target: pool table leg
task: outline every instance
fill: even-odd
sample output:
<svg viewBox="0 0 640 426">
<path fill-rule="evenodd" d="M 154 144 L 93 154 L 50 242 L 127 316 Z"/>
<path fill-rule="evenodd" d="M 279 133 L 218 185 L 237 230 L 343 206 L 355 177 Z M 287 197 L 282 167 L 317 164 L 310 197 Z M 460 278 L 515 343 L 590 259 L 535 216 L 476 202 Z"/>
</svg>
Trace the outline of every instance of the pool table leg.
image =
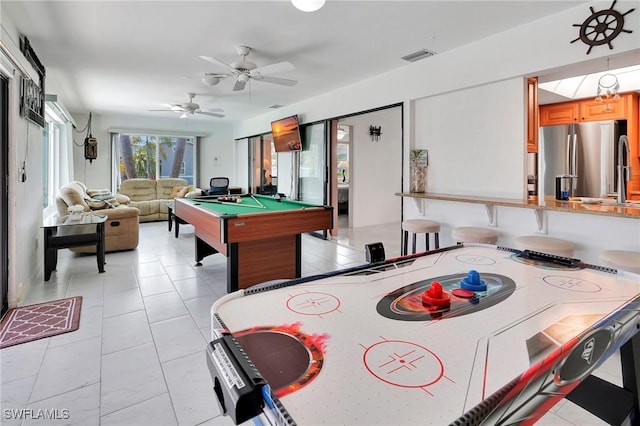
<svg viewBox="0 0 640 426">
<path fill-rule="evenodd" d="M 201 260 L 205 257 L 212 254 L 218 253 L 218 251 L 202 240 L 196 236 L 195 240 L 196 266 L 202 266 Z"/>
<path fill-rule="evenodd" d="M 227 293 L 231 293 L 239 289 L 239 265 L 238 258 L 239 260 L 238 251 L 239 248 L 238 243 L 232 243 L 228 245 L 227 266 Z"/>
</svg>

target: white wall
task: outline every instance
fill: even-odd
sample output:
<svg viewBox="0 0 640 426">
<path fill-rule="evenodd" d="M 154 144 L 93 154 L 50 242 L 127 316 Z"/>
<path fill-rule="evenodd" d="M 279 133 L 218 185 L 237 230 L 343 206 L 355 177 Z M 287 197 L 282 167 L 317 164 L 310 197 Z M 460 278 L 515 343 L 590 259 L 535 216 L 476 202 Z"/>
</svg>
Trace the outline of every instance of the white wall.
<svg viewBox="0 0 640 426">
<path fill-rule="evenodd" d="M 421 99 L 414 102 L 414 147 L 429 150 L 429 165 L 427 169 L 427 191 L 432 192 L 515 198 L 524 196 L 523 178 L 525 171 L 524 129 L 526 124 L 523 109 L 526 101 L 524 84 L 521 77 L 509 80 Z"/>
<path fill-rule="evenodd" d="M 395 222 L 399 220 L 401 200 L 394 194 L 401 191 L 402 162 L 402 112 L 400 107 L 391 108 L 347 118 L 340 123 L 351 125 L 350 180 L 349 220 L 352 227 L 361 227 Z M 369 135 L 369 125 L 380 126 L 382 131 L 379 141 L 372 141 Z"/>
<path fill-rule="evenodd" d="M 242 188 L 244 192 L 248 192 L 249 182 L 249 167 L 248 160 L 249 140 L 246 138 L 233 142 L 234 152 L 234 171 L 230 184 L 232 186 L 237 186 Z"/>
<path fill-rule="evenodd" d="M 199 148 L 200 156 L 196 181 L 196 187 L 209 188 L 209 178 L 216 176 L 226 176 L 230 177 L 234 175 L 235 151 L 232 133 L 232 125 L 211 120 L 195 120 L 175 118 L 120 115 L 108 115 L 92 114 L 91 124 L 93 136 L 98 139 L 98 158 L 91 162 L 84 159 L 84 151 L 81 145 L 86 135 L 75 132 L 74 157 L 74 171 L 75 179 L 85 182 L 89 188 L 111 188 L 111 163 L 109 129 L 123 129 L 135 131 L 152 131 L 155 135 L 165 130 L 168 134 L 201 135 Z M 73 114 L 80 131 L 86 126 L 88 119 L 88 114 Z"/>
<path fill-rule="evenodd" d="M 9 258 L 8 272 L 3 270 L 9 277 L 8 296 L 9 307 L 14 307 L 28 292 L 33 282 L 42 276 L 43 255 L 42 248 L 42 195 L 43 189 L 42 128 L 22 118 L 19 111 L 20 99 L 21 71 L 12 66 L 8 61 L 3 60 L 3 73 L 9 82 L 9 177 L 9 212 L 8 216 L 9 238 L 8 242 Z M 19 35 L 6 15 L 2 14 L 1 38 L 3 45 L 27 75 L 37 81 L 37 75 L 19 49 Z M 25 162 L 26 181 L 22 183 L 20 169 Z"/>
</svg>

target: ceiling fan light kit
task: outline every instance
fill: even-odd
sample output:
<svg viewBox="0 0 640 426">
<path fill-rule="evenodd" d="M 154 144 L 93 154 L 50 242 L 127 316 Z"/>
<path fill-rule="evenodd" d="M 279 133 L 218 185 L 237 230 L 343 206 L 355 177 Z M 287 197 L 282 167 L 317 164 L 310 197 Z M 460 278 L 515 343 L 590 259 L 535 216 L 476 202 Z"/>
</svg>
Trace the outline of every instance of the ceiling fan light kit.
<svg viewBox="0 0 640 426">
<path fill-rule="evenodd" d="M 202 83 L 208 86 L 212 86 L 216 85 L 220 82 L 221 76 L 218 76 L 214 74 L 206 73 L 205 73 L 201 79 Z"/>
<path fill-rule="evenodd" d="M 326 0 L 291 0 L 291 4 L 299 10 L 306 12 L 313 12 L 318 10 L 324 6 Z"/>
</svg>

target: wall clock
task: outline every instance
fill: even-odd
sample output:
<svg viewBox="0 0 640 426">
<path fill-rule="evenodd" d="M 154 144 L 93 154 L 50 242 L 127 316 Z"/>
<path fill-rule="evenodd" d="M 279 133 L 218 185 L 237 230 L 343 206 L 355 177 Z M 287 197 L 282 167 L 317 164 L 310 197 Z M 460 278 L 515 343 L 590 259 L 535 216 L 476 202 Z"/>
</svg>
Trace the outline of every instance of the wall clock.
<svg viewBox="0 0 640 426">
<path fill-rule="evenodd" d="M 632 33 L 632 31 L 624 29 L 624 16 L 634 11 L 634 7 L 623 14 L 614 9 L 617 0 L 614 0 L 610 8 L 595 12 L 594 7 L 590 7 L 591 15 L 581 24 L 573 24 L 574 27 L 580 27 L 579 37 L 571 41 L 571 44 L 579 40 L 589 46 L 587 53 L 588 55 L 594 46 L 599 46 L 604 44 L 608 44 L 609 48 L 613 49 L 611 41 L 617 37 L 621 32 Z"/>
</svg>

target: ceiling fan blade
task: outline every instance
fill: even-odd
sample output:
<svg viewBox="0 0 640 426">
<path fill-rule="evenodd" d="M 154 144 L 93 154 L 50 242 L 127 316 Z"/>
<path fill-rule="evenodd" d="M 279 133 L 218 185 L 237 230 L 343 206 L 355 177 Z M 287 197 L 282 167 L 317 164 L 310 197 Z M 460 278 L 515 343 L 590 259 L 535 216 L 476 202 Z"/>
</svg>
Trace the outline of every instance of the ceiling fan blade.
<svg viewBox="0 0 640 426">
<path fill-rule="evenodd" d="M 284 62 L 277 63 L 256 68 L 252 71 L 263 75 L 267 74 L 271 74 L 275 73 L 288 71 L 295 70 L 295 66 L 288 62 L 284 61 Z"/>
<path fill-rule="evenodd" d="M 234 68 L 233 68 L 228 64 L 215 58 L 206 56 L 200 56 L 201 59 L 205 60 L 214 64 L 222 65 L 223 66 L 232 71 L 234 71 Z"/>
<path fill-rule="evenodd" d="M 207 108 L 196 112 L 223 112 L 225 111 L 221 108 L 215 107 L 217 108 Z"/>
<path fill-rule="evenodd" d="M 246 84 L 246 81 L 244 81 L 236 80 L 235 84 L 233 88 L 233 91 L 240 91 L 244 89 Z"/>
<path fill-rule="evenodd" d="M 258 75 L 256 75 L 251 77 L 254 79 L 260 81 L 271 83 L 288 86 L 292 86 L 296 85 L 299 81 L 287 79 L 268 76 Z"/>
<path fill-rule="evenodd" d="M 154 112 L 174 112 L 173 110 L 169 109 L 151 109 L 153 110 L 149 110 L 147 111 Z"/>
<path fill-rule="evenodd" d="M 190 115 L 189 112 L 186 111 L 182 114 L 181 114 L 179 118 L 186 118 Z"/>
<path fill-rule="evenodd" d="M 195 113 L 203 115 L 206 115 L 221 118 L 226 117 L 224 116 L 226 115 L 217 113 L 202 111 L 196 111 Z"/>
</svg>

